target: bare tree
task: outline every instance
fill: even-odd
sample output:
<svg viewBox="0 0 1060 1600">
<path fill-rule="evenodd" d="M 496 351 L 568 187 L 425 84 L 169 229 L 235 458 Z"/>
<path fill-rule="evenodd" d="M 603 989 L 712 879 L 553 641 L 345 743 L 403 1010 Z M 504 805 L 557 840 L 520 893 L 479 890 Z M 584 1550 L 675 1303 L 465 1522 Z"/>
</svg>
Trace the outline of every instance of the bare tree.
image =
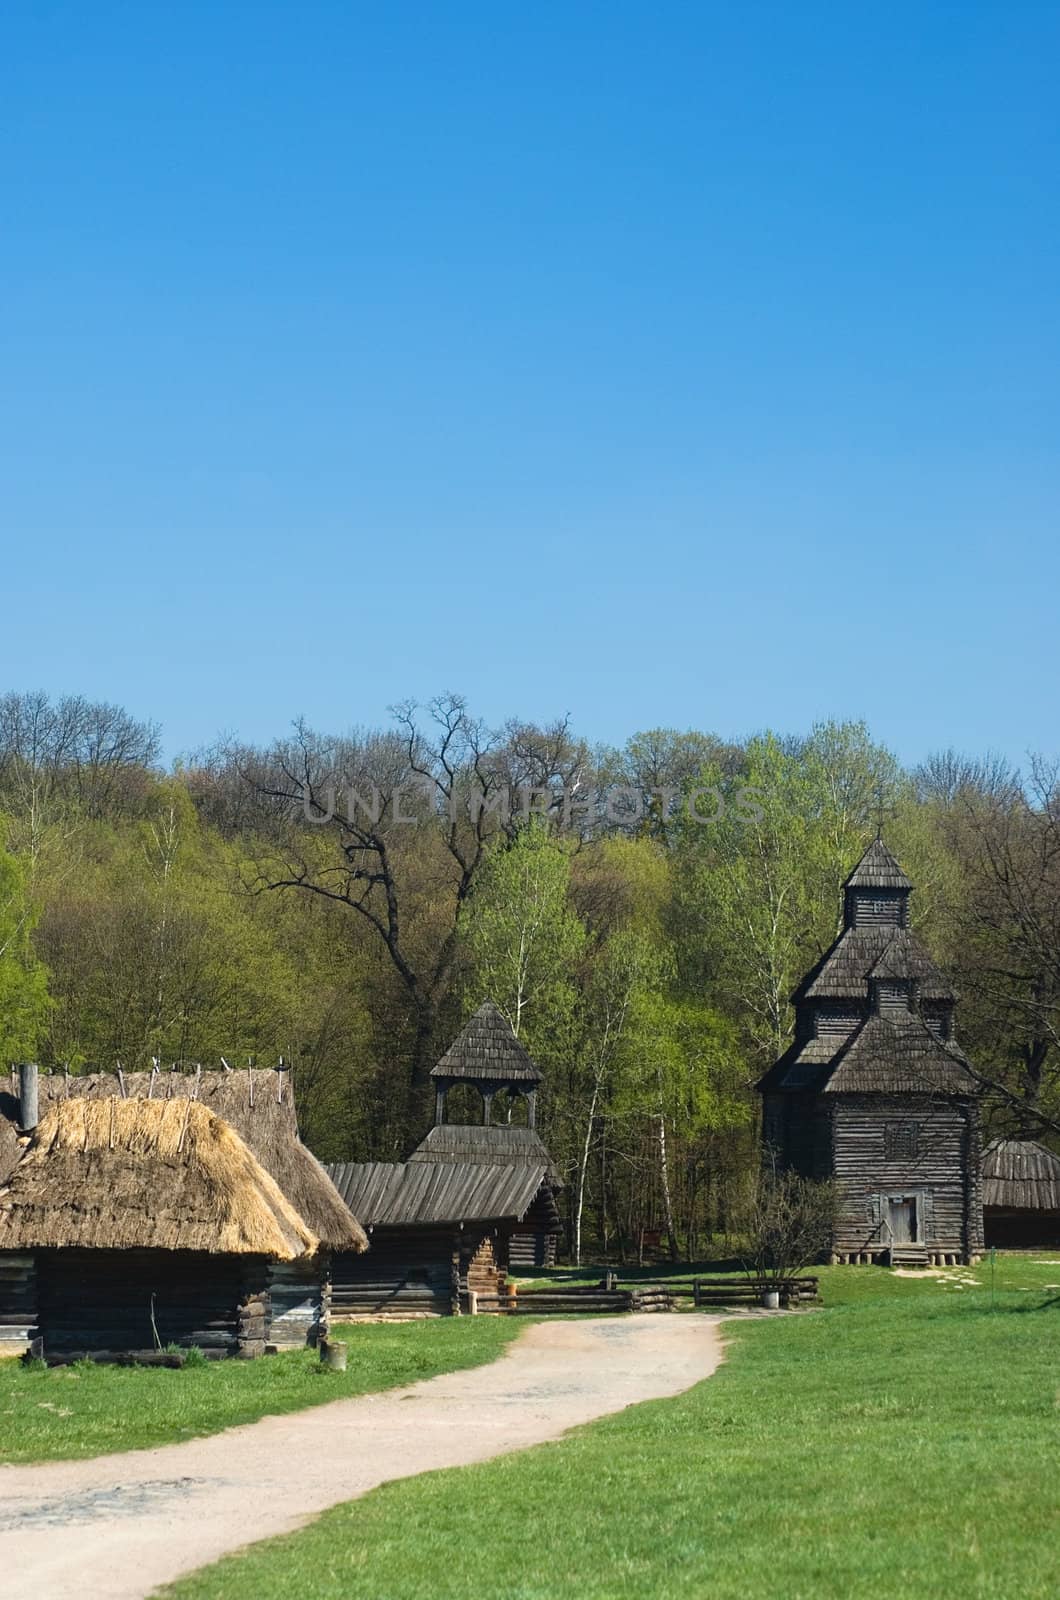
<svg viewBox="0 0 1060 1600">
<path fill-rule="evenodd" d="M 564 724 L 542 731 L 520 726 L 493 733 L 471 716 L 463 697 L 449 692 L 429 702 L 424 720 L 413 701 L 395 707 L 396 730 L 338 741 L 323 739 L 299 723 L 293 738 L 247 769 L 246 776 L 285 826 L 282 852 L 264 867 L 257 887 L 300 890 L 347 906 L 381 942 L 411 1004 L 414 1022 L 410 1088 L 420 1094 L 426 1085 L 440 1009 L 450 991 L 458 949 L 458 919 L 492 842 L 508 835 L 525 819 L 511 798 L 512 787 L 535 786 L 553 800 L 579 758 Z M 431 930 L 426 931 L 410 861 L 409 826 L 416 823 L 421 872 L 424 856 L 422 829 L 430 834 L 437 878 L 430 886 Z"/>
<path fill-rule="evenodd" d="M 757 1282 L 778 1287 L 817 1259 L 830 1245 L 839 1208 L 838 1190 L 832 1180 L 815 1181 L 791 1172 L 778 1172 L 767 1163 L 754 1178 L 744 1207 L 743 1228 L 748 1241 L 744 1259 L 745 1270 Z"/>
<path fill-rule="evenodd" d="M 940 802 L 943 836 L 960 863 L 962 894 L 951 908 L 960 981 L 978 1046 L 973 1066 L 983 1086 L 1003 1111 L 1003 1120 L 1023 1138 L 1043 1129 L 1060 1130 L 1060 768 L 1041 757 L 1033 757 L 1027 777 L 998 759 L 969 763 L 949 753 L 935 759 L 918 775 L 922 794 Z"/>
</svg>

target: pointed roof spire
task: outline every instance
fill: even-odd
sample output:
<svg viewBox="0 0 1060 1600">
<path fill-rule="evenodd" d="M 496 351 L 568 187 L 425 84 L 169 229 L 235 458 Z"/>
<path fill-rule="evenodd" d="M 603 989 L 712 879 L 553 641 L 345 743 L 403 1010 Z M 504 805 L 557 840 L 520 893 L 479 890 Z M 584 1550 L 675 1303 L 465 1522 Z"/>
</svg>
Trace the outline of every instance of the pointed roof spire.
<svg viewBox="0 0 1060 1600">
<path fill-rule="evenodd" d="M 908 892 L 914 887 L 878 833 L 844 884 L 844 888 L 865 888 L 898 890 Z"/>
<path fill-rule="evenodd" d="M 541 1074 L 523 1045 L 519 1042 L 507 1020 L 492 1001 L 486 1001 L 475 1013 L 430 1074 L 434 1078 L 469 1079 L 479 1082 L 511 1083 L 515 1082 L 537 1084 L 541 1079 Z"/>
</svg>

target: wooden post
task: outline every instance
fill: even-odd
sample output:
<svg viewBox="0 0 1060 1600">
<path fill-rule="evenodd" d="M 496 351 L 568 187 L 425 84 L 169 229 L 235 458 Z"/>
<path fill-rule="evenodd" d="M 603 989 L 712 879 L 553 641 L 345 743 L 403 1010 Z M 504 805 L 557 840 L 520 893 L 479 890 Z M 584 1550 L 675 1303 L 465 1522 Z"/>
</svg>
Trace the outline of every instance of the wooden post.
<svg viewBox="0 0 1060 1600">
<path fill-rule="evenodd" d="M 322 1365 L 329 1371 L 342 1372 L 347 1371 L 347 1354 L 348 1348 L 346 1342 L 327 1339 L 321 1342 L 320 1349 L 320 1357 Z"/>
<path fill-rule="evenodd" d="M 700 1280 L 697 1278 L 693 1280 L 693 1298 L 694 1306 L 698 1308 L 701 1304 L 701 1289 Z"/>
<path fill-rule="evenodd" d="M 22 1132 L 29 1132 L 36 1128 L 39 1120 L 39 1102 L 38 1065 L 31 1063 L 26 1063 L 19 1066 L 19 1124 Z"/>
<path fill-rule="evenodd" d="M 468 1308 L 469 1314 L 473 1316 L 478 1314 L 478 1294 L 476 1290 L 468 1288 Z"/>
</svg>

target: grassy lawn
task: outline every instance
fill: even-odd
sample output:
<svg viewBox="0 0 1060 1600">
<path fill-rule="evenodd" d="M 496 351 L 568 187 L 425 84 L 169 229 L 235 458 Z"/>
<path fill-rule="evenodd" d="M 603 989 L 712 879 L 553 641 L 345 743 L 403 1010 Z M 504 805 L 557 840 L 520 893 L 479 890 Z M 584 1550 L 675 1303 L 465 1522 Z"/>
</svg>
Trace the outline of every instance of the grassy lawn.
<svg viewBox="0 0 1060 1600">
<path fill-rule="evenodd" d="M 944 1282 L 868 1268 L 823 1269 L 824 1311 L 730 1323 L 729 1359 L 716 1376 L 676 1400 L 643 1404 L 551 1444 L 486 1464 L 394 1483 L 327 1514 L 300 1534 L 260 1544 L 166 1590 L 168 1600 L 423 1600 L 470 1600 L 488 1586 L 511 1600 L 733 1599 L 761 1592 L 792 1600 L 928 1600 L 950 1593 L 1028 1600 L 1060 1594 L 1058 1356 L 1060 1352 L 1060 1263 L 999 1259 L 992 1297 L 989 1267 L 949 1270 Z"/>
<path fill-rule="evenodd" d="M 323 1371 L 315 1351 L 288 1352 L 256 1361 L 210 1362 L 180 1370 L 93 1366 L 87 1363 L 47 1370 L 24 1368 L 19 1361 L 0 1361 L 0 1463 L 79 1458 L 173 1442 L 333 1400 L 388 1388 L 493 1360 L 519 1329 L 512 1322 L 490 1318 L 336 1327 L 335 1333 L 349 1342 L 348 1371 L 342 1374 Z"/>
</svg>

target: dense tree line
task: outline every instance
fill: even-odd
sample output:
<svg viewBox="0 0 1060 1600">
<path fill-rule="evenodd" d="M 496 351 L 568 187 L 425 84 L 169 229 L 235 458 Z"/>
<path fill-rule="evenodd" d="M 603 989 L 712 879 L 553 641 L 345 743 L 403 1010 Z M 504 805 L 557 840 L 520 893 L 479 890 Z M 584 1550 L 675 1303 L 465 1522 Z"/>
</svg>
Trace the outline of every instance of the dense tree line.
<svg viewBox="0 0 1060 1600">
<path fill-rule="evenodd" d="M 1060 1132 L 1060 789 L 1056 767 L 1035 757 L 1025 771 L 945 753 L 909 772 L 859 724 L 823 724 L 802 738 L 763 733 L 736 745 L 699 732 L 646 731 L 616 750 L 591 746 L 567 725 L 484 727 L 457 695 L 397 709 L 391 727 L 328 738 L 302 725 L 267 749 L 225 743 L 168 772 L 160 766 L 158 730 L 109 705 L 12 693 L 0 700 L 0 1055 L 61 1067 L 288 1060 L 297 1073 L 305 1136 L 322 1157 L 397 1159 L 425 1128 L 429 1069 L 471 1009 L 493 997 L 545 1071 L 544 1134 L 564 1170 L 571 1250 L 636 1253 L 646 1242 L 693 1253 L 725 1229 L 755 1161 L 755 1079 L 789 1040 L 791 988 L 837 933 L 840 881 L 879 826 L 919 888 L 912 905 L 917 931 L 961 988 L 960 1037 L 983 1080 L 990 1128 L 1049 1138 Z"/>
</svg>

